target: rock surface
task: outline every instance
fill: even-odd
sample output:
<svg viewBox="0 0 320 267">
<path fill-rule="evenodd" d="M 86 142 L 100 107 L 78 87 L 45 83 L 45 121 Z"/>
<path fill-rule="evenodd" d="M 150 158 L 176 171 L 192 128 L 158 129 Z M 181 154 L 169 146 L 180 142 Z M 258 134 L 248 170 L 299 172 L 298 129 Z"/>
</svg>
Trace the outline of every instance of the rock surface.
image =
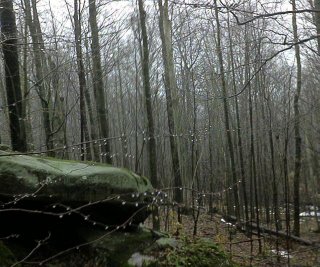
<svg viewBox="0 0 320 267">
<path fill-rule="evenodd" d="M 148 179 L 137 175 L 128 170 L 114 167 L 108 165 L 90 162 L 82 162 L 62 160 L 38 156 L 14 155 L 10 152 L 0 151 L 0 236 L 5 236 L 13 234 L 17 234 L 22 238 L 29 240 L 36 240 L 43 239 L 50 233 L 50 239 L 58 242 L 63 241 L 66 235 L 74 237 L 69 246 L 78 241 L 78 227 L 110 229 L 132 225 L 137 225 L 148 217 L 149 213 L 146 192 L 151 191 L 152 187 Z"/>
<path fill-rule="evenodd" d="M 152 190 L 152 187 L 148 179 L 137 175 L 128 170 L 97 163 L 86 163 L 74 161 L 69 161 L 43 157 L 20 155 L 11 155 L 8 152 L 0 151 L 0 194 L 14 194 L 33 193 L 41 187 L 43 187 L 38 194 L 54 195 L 62 199 L 70 200 L 95 201 L 104 199 L 112 194 L 139 193 Z"/>
</svg>

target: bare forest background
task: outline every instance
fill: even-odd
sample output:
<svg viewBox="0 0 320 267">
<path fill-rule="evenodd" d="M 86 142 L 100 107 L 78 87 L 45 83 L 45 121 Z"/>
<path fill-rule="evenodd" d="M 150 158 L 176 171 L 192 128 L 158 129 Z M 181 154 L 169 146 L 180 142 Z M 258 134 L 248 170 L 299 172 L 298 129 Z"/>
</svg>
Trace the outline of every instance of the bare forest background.
<svg viewBox="0 0 320 267">
<path fill-rule="evenodd" d="M 86 160 L 109 163 L 115 166 L 128 168 L 149 178 L 156 189 L 171 188 L 170 193 L 176 202 L 212 210 L 216 208 L 246 222 L 266 223 L 279 230 L 285 227 L 298 236 L 300 232 L 299 215 L 302 206 L 320 204 L 319 194 L 320 82 L 320 0 L 262 1 L 223 0 L 204 1 L 164 0 L 152 1 L 54 0 L 0 0 L 1 24 L 1 40 L 3 56 L 0 72 L 0 139 L 2 144 L 10 144 L 13 150 L 21 153 L 40 154 L 66 159 Z M 195 203 L 190 189 L 202 193 Z"/>
</svg>

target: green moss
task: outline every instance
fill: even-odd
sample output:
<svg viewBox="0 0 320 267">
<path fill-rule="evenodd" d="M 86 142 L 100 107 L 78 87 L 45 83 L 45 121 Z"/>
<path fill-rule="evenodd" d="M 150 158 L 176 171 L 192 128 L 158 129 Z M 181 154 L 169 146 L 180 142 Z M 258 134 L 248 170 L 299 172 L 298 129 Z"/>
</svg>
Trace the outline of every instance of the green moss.
<svg viewBox="0 0 320 267">
<path fill-rule="evenodd" d="M 149 265 L 154 267 L 159 266 L 193 266 L 210 267 L 214 266 L 229 267 L 235 267 L 236 265 L 232 263 L 228 256 L 214 243 L 209 240 L 204 239 L 200 239 L 195 241 L 191 241 L 186 239 L 183 244 L 175 249 L 169 249 L 163 254 L 158 259 L 158 261 Z"/>
<path fill-rule="evenodd" d="M 16 261 L 15 257 L 11 251 L 0 241 L 0 266 L 3 267 L 8 267 L 15 263 Z M 21 265 L 16 265 L 19 266 Z"/>
<path fill-rule="evenodd" d="M 0 181 L 0 193 L 9 194 L 23 193 L 33 191 L 38 188 L 40 182 L 47 182 L 46 189 L 41 191 L 41 193 L 52 194 L 63 198 L 63 197 L 83 200 L 94 201 L 103 199 L 107 196 L 114 193 L 122 193 L 135 192 L 140 193 L 152 190 L 152 187 L 148 179 L 137 175 L 127 169 L 111 167 L 113 166 L 98 163 L 61 160 L 52 158 L 22 155 L 11 155 L 6 152 L 0 151 L 0 175 L 2 179 Z M 9 192 L 8 190 L 8 179 L 11 184 Z"/>
<path fill-rule="evenodd" d="M 163 238 L 159 238 L 155 243 L 155 245 L 159 250 L 163 249 L 172 248 L 170 249 L 176 248 L 180 246 L 181 246 L 181 242 L 174 238 L 162 237 Z"/>
</svg>

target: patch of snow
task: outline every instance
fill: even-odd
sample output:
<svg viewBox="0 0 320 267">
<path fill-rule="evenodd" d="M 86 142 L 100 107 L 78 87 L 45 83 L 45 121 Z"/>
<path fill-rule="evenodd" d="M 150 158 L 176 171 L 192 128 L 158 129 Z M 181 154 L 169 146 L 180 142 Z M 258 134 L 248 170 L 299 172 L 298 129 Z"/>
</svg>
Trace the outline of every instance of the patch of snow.
<svg viewBox="0 0 320 267">
<path fill-rule="evenodd" d="M 305 211 L 307 212 L 303 212 L 298 215 L 301 217 L 316 217 L 314 216 L 320 217 L 320 211 L 314 212 L 316 211 Z"/>
<path fill-rule="evenodd" d="M 143 255 L 138 252 L 135 252 L 131 257 L 128 262 L 129 265 L 132 266 L 141 267 L 146 265 L 144 264 L 147 264 L 155 260 L 155 258 L 151 256 L 149 256 Z"/>
<path fill-rule="evenodd" d="M 235 226 L 233 224 L 226 221 L 225 221 L 222 217 L 221 222 L 229 226 Z"/>
<path fill-rule="evenodd" d="M 289 258 L 292 258 L 292 256 L 288 254 L 288 252 L 284 250 L 279 250 L 278 253 L 281 257 L 288 258 L 289 255 Z M 277 254 L 277 250 L 273 249 L 274 250 L 271 250 L 272 253 Z"/>
</svg>

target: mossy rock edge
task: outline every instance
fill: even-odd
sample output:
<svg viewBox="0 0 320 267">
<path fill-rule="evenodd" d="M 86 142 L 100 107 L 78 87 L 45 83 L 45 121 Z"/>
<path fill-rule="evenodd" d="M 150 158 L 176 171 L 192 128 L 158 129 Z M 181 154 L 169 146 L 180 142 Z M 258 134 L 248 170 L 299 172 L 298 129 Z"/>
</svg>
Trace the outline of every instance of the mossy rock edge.
<svg viewBox="0 0 320 267">
<path fill-rule="evenodd" d="M 8 247 L 3 244 L 4 243 L 0 241 L 0 266 L 3 267 L 8 267 L 12 265 L 17 261 L 14 255 Z M 18 267 L 21 265 L 17 265 L 17 267 Z"/>
<path fill-rule="evenodd" d="M 151 183 L 147 178 L 139 176 L 127 169 L 113 167 L 109 165 L 91 162 L 82 162 L 44 157 L 21 155 L 13 155 L 4 151 L 0 151 L 0 194 L 20 194 L 31 193 L 41 188 L 38 194 L 55 196 L 61 199 L 84 201 L 95 201 L 102 200 L 113 194 L 140 193 L 153 190 Z"/>
</svg>

